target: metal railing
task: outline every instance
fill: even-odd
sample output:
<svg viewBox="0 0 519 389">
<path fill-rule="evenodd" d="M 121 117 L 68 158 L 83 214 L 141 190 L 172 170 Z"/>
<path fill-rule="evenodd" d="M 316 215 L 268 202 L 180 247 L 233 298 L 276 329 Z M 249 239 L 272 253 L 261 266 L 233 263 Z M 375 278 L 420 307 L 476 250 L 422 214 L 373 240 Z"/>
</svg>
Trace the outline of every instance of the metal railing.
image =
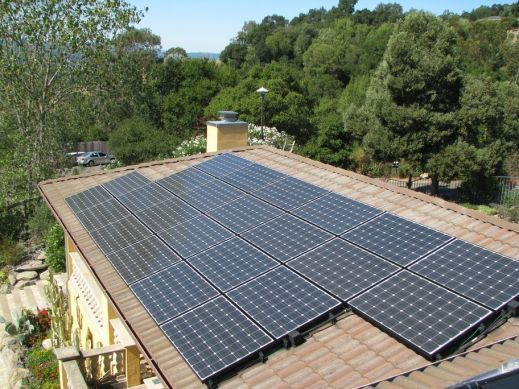
<svg viewBox="0 0 519 389">
<path fill-rule="evenodd" d="M 519 205 L 519 177 L 507 176 L 495 176 L 496 182 L 496 194 L 495 199 L 496 203 L 501 204 L 509 205 L 511 206 L 515 205 Z"/>
<path fill-rule="evenodd" d="M 456 201 L 460 199 L 460 190 L 462 182 L 458 180 L 454 181 L 448 182 L 439 182 L 439 197 L 443 198 L 447 200 Z M 432 194 L 432 180 L 429 178 L 418 178 L 412 180 L 411 189 L 424 193 L 428 194 Z M 408 187 L 408 183 L 407 179 L 387 178 L 381 178 L 383 181 L 399 187 L 406 188 Z"/>
</svg>

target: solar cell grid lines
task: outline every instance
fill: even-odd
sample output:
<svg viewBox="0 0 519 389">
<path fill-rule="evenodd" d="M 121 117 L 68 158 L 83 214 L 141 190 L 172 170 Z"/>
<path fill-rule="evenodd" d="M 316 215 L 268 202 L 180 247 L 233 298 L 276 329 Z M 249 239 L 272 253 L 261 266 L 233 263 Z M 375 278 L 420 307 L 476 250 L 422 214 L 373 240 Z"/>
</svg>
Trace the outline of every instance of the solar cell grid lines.
<svg viewBox="0 0 519 389">
<path fill-rule="evenodd" d="M 287 177 L 253 192 L 254 195 L 260 198 L 285 210 L 290 210 L 329 192 L 324 189 L 292 177 Z"/>
<path fill-rule="evenodd" d="M 177 316 L 205 302 L 218 295 L 218 291 L 214 288 L 190 267 L 187 263 L 181 261 L 161 271 L 134 283 L 129 286 L 145 307 L 156 322 L 160 324 Z"/>
<path fill-rule="evenodd" d="M 133 216 L 130 216 L 113 223 L 105 227 L 90 231 L 90 235 L 105 255 L 121 249 L 133 243 L 146 238 L 152 235 L 152 232 L 147 228 Z"/>
<path fill-rule="evenodd" d="M 199 164 L 194 166 L 201 170 L 214 176 L 220 178 L 239 170 L 248 166 L 252 164 L 253 162 L 243 158 L 237 156 L 233 154 L 226 153 L 214 157 Z"/>
<path fill-rule="evenodd" d="M 190 258 L 188 261 L 213 284 L 222 291 L 226 291 L 267 271 L 279 265 L 279 263 L 238 237 L 231 239 Z"/>
<path fill-rule="evenodd" d="M 228 175 L 222 177 L 223 180 L 245 191 L 250 192 L 261 188 L 288 176 L 284 174 L 258 164 L 253 164 Z"/>
<path fill-rule="evenodd" d="M 330 193 L 300 207 L 292 211 L 292 213 L 334 234 L 339 235 L 383 212 L 378 209 L 348 198 L 344 196 L 334 193 Z"/>
<path fill-rule="evenodd" d="M 285 262 L 303 253 L 332 238 L 333 235 L 289 214 L 285 214 L 281 216 L 248 231 L 242 234 L 244 238 L 274 257 L 280 261 Z"/>
<path fill-rule="evenodd" d="M 157 183 L 161 185 L 170 191 L 176 194 L 186 192 L 197 188 L 216 179 L 213 177 L 195 168 L 191 167 L 182 171 L 175 173 L 157 181 Z"/>
<path fill-rule="evenodd" d="M 109 224 L 122 219 L 131 215 L 129 211 L 116 200 L 112 198 L 113 199 L 108 200 L 77 213 L 76 214 L 77 217 L 88 231 L 104 227 Z"/>
<path fill-rule="evenodd" d="M 186 361 L 201 380 L 205 381 L 246 358 L 252 356 L 273 342 L 271 338 L 255 324 L 228 301 L 223 297 L 218 297 L 162 325 L 161 328 Z"/>
<path fill-rule="evenodd" d="M 406 267 L 428 253 L 438 248 L 453 238 L 450 236 L 394 215 L 386 213 L 342 235 L 345 239 L 386 258 L 401 266 Z"/>
<path fill-rule="evenodd" d="M 356 295 L 373 286 L 387 277 L 397 272 L 401 268 L 383 259 L 354 246 L 340 238 L 336 238 L 310 251 L 286 264 L 343 301 L 347 301 Z"/>
<path fill-rule="evenodd" d="M 340 302 L 301 277 L 284 266 L 280 266 L 248 282 L 237 288 L 227 292 L 227 296 L 273 336 L 278 340 L 290 332 L 296 330 L 313 321 L 335 308 L 340 306 Z"/>
<path fill-rule="evenodd" d="M 109 191 L 115 196 L 118 197 L 137 189 L 143 186 L 150 184 L 152 181 L 137 171 L 133 171 L 122 176 L 116 178 L 108 182 L 103 184 L 103 187 Z"/>
<path fill-rule="evenodd" d="M 460 240 L 455 240 L 414 264 L 410 269 L 429 279 L 457 292 L 494 310 L 500 309 L 511 300 L 519 296 L 519 262 L 512 259 Z"/>
<path fill-rule="evenodd" d="M 159 232 L 158 235 L 169 245 L 184 258 L 187 258 L 234 236 L 234 234 L 210 219 L 206 215 L 202 215 L 177 225 L 172 228 Z"/>
<path fill-rule="evenodd" d="M 100 186 L 96 186 L 68 197 L 65 200 L 68 205 L 74 213 L 77 213 L 96 205 L 113 198 L 105 189 Z"/>
<path fill-rule="evenodd" d="M 249 195 L 246 195 L 214 209 L 210 210 L 206 213 L 236 233 L 241 233 L 247 230 L 284 213 L 285 212 L 263 201 Z"/>
<path fill-rule="evenodd" d="M 479 323 L 490 315 L 490 311 L 454 293 L 410 272 L 404 270 L 386 280 L 353 299 L 349 303 L 353 308 L 364 316 L 385 328 L 410 344 L 424 355 L 431 359 L 444 348 L 453 342 L 458 341 L 470 331 Z"/>
<path fill-rule="evenodd" d="M 235 188 L 219 180 L 214 180 L 194 190 L 187 192 L 178 194 L 178 196 L 201 211 L 208 211 L 223 204 L 245 195 L 245 192 Z"/>
<path fill-rule="evenodd" d="M 133 212 L 136 212 L 158 204 L 162 202 L 173 198 L 174 196 L 168 191 L 155 183 L 146 185 L 125 195 L 118 196 L 118 200 Z"/>
<path fill-rule="evenodd" d="M 191 218 L 201 215 L 201 213 L 197 210 L 183 201 L 175 197 L 173 197 L 156 205 L 135 213 L 136 216 L 154 232 L 158 232 L 170 228 Z"/>
<path fill-rule="evenodd" d="M 142 278 L 169 266 L 181 260 L 171 249 L 155 236 L 150 237 L 121 249 L 106 256 L 128 285 Z"/>
</svg>

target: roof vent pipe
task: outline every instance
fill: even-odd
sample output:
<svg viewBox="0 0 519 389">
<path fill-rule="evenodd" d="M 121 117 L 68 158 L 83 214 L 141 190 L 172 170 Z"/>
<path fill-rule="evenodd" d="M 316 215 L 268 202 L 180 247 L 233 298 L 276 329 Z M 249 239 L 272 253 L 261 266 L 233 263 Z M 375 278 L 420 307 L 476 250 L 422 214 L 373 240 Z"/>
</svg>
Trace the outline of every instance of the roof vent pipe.
<svg viewBox="0 0 519 389">
<path fill-rule="evenodd" d="M 233 111 L 218 111 L 218 114 L 221 121 L 228 122 L 236 122 L 238 119 L 238 113 Z"/>
</svg>

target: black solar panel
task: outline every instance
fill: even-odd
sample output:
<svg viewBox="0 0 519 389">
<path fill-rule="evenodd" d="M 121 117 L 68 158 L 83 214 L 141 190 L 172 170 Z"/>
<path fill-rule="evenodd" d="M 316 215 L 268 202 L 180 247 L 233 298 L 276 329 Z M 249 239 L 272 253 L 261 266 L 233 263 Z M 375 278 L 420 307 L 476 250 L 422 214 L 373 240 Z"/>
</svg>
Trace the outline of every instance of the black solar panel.
<svg viewBox="0 0 519 389">
<path fill-rule="evenodd" d="M 256 196 L 286 210 L 290 210 L 329 192 L 326 190 L 316 186 L 291 177 L 283 179 L 252 193 Z"/>
<path fill-rule="evenodd" d="M 103 187 L 109 191 L 115 196 L 118 197 L 151 183 L 151 181 L 140 173 L 135 171 L 126 174 L 120 177 L 114 179 L 108 182 L 103 184 Z"/>
<path fill-rule="evenodd" d="M 111 199 L 101 203 L 84 210 L 84 211 L 76 213 L 77 218 L 79 219 L 85 228 L 89 231 L 99 228 L 102 228 L 109 224 L 131 215 L 129 211 L 125 208 L 115 199 Z"/>
<path fill-rule="evenodd" d="M 65 200 L 74 213 L 77 213 L 84 210 L 108 200 L 113 198 L 105 189 L 100 186 L 96 186 L 66 198 Z"/>
<path fill-rule="evenodd" d="M 244 195 L 246 193 L 218 180 L 214 180 L 194 190 L 179 194 L 180 197 L 193 206 L 202 211 L 207 211 L 233 200 Z"/>
<path fill-rule="evenodd" d="M 131 289 L 158 324 L 163 323 L 217 296 L 220 293 L 215 289 L 185 262 L 181 261 L 169 267 L 130 285 Z"/>
<path fill-rule="evenodd" d="M 179 172 L 166 177 L 156 182 L 161 185 L 170 191 L 177 194 L 189 191 L 197 188 L 216 179 L 201 171 L 191 167 Z"/>
<path fill-rule="evenodd" d="M 186 258 L 204 250 L 233 236 L 231 232 L 210 219 L 207 216 L 201 215 L 159 233 L 159 236 L 164 239 L 167 243 L 183 257 Z"/>
<path fill-rule="evenodd" d="M 274 341 L 255 324 L 223 297 L 218 297 L 199 307 L 184 314 L 173 320 L 162 325 L 161 328 L 186 361 L 201 380 L 205 381 L 246 358 L 252 356 Z"/>
<path fill-rule="evenodd" d="M 169 199 L 156 205 L 135 213 L 136 216 L 154 232 L 158 232 L 172 227 L 191 218 L 201 215 L 201 213 L 197 210 L 183 201 L 175 197 Z"/>
<path fill-rule="evenodd" d="M 385 260 L 354 246 L 339 237 L 287 263 L 291 267 L 318 285 L 342 300 L 346 301 L 376 284 L 397 271 L 401 268 Z"/>
<path fill-rule="evenodd" d="M 492 309 L 497 310 L 519 295 L 519 262 L 512 259 L 460 240 L 455 240 L 447 245 L 416 263 L 410 269 L 436 282 Z"/>
<path fill-rule="evenodd" d="M 125 218 L 104 227 L 89 232 L 95 242 L 103 252 L 106 255 L 130 245 L 131 244 L 148 237 L 152 235 L 151 231 L 147 228 L 133 216 Z"/>
<path fill-rule="evenodd" d="M 292 211 L 292 213 L 337 235 L 339 235 L 383 212 L 378 209 L 348 198 L 334 193 L 330 193 L 302 206 Z"/>
<path fill-rule="evenodd" d="M 333 237 L 333 235 L 289 214 L 285 214 L 262 225 L 246 232 L 242 236 L 252 243 L 280 261 L 285 262 L 301 254 Z"/>
<path fill-rule="evenodd" d="M 211 282 L 218 287 L 221 291 L 225 291 L 253 278 L 264 272 L 280 264 L 240 238 L 235 237 L 190 258 L 189 262 Z"/>
<path fill-rule="evenodd" d="M 421 353 L 431 359 L 452 343 L 461 339 L 479 323 L 490 315 L 490 311 L 425 279 L 404 270 L 348 302 L 356 311 L 411 345 Z"/>
<path fill-rule="evenodd" d="M 348 240 L 404 267 L 409 265 L 428 253 L 436 249 L 450 240 L 452 237 L 421 225 L 396 216 L 391 214 L 384 214 L 343 235 Z"/>
<path fill-rule="evenodd" d="M 231 174 L 222 177 L 223 180 L 245 191 L 250 192 L 261 188 L 288 176 L 276 171 L 258 164 L 253 164 Z"/>
<path fill-rule="evenodd" d="M 340 305 L 340 302 L 301 277 L 284 266 L 280 266 L 227 293 L 228 297 L 232 300 L 275 338 L 279 339 L 291 332 L 321 317 Z"/>
<path fill-rule="evenodd" d="M 135 243 L 122 249 L 109 254 L 107 257 L 112 264 L 127 284 L 129 284 L 167 267 L 181 260 L 171 249 L 155 236 L 153 236 Z"/>
<path fill-rule="evenodd" d="M 141 187 L 123 196 L 118 196 L 118 200 L 133 212 L 136 212 L 158 204 L 162 202 L 173 198 L 174 196 L 168 191 L 156 183 L 152 183 Z"/>
<path fill-rule="evenodd" d="M 222 154 L 212 158 L 197 165 L 194 166 L 199 169 L 216 177 L 220 178 L 227 175 L 246 167 L 254 162 L 242 158 L 235 155 L 226 153 L 227 154 Z"/>
<path fill-rule="evenodd" d="M 209 210 L 207 213 L 216 220 L 235 232 L 240 233 L 258 225 L 284 213 L 283 211 L 263 201 L 249 195 L 246 195 L 214 209 Z"/>
</svg>

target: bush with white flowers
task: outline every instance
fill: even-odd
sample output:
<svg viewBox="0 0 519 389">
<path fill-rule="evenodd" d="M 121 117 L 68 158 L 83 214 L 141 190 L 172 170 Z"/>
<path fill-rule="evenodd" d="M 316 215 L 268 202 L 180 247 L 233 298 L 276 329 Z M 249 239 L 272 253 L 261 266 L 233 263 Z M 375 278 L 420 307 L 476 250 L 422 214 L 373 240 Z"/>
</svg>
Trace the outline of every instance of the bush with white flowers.
<svg viewBox="0 0 519 389">
<path fill-rule="evenodd" d="M 274 127 L 268 127 L 264 126 L 263 131 L 264 139 L 261 139 L 261 126 L 255 125 L 257 124 L 250 123 L 248 129 L 248 139 L 250 145 L 269 145 L 281 149 L 286 149 L 290 150 L 295 141 L 294 137 L 290 135 L 283 131 L 279 131 Z"/>
<path fill-rule="evenodd" d="M 199 135 L 197 136 L 183 141 L 172 153 L 172 157 L 175 158 L 197 154 L 206 152 L 206 146 L 207 144 L 205 136 Z"/>
</svg>

